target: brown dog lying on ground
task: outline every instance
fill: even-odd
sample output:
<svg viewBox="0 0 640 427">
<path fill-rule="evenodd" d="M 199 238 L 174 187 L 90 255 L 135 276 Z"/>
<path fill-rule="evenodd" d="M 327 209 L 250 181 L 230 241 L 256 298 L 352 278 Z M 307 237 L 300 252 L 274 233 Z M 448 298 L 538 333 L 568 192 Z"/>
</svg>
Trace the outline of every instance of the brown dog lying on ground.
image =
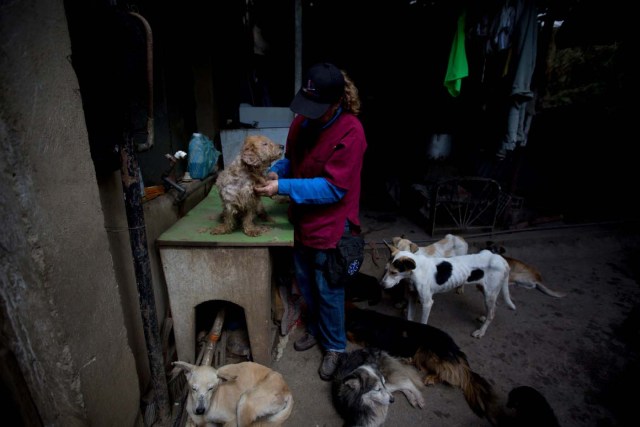
<svg viewBox="0 0 640 427">
<path fill-rule="evenodd" d="M 262 135 L 250 135 L 245 139 L 241 151 L 231 164 L 220 173 L 216 182 L 223 208 L 220 219 L 222 223 L 212 229 L 211 234 L 228 234 L 236 229 L 238 220 L 240 221 L 242 230 L 246 235 L 253 237 L 258 236 L 270 230 L 269 226 L 259 226 L 254 223 L 256 216 L 265 221 L 271 221 L 261 201 L 261 197 L 254 192 L 254 186 L 258 184 L 264 184 L 267 170 L 273 162 L 281 157 L 284 151 L 284 146 L 275 143 L 267 137 Z"/>
<path fill-rule="evenodd" d="M 199 366 L 180 361 L 172 363 L 185 371 L 189 389 L 186 406 L 191 425 L 200 426 L 209 426 L 216 425 L 245 427 L 246 426 L 280 426 L 289 418 L 293 407 L 293 399 L 289 388 L 281 374 L 265 366 L 252 362 L 246 362 L 224 365 L 217 369 L 211 366 Z"/>
<path fill-rule="evenodd" d="M 511 285 L 515 284 L 523 287 L 529 289 L 535 288 L 547 295 L 558 298 L 566 296 L 566 294 L 561 292 L 551 290 L 546 286 L 543 283 L 542 275 L 532 266 L 526 264 L 520 260 L 503 255 L 505 251 L 505 248 L 491 241 L 487 241 L 487 249 L 502 256 L 508 263 L 510 267 L 509 282 Z"/>
</svg>

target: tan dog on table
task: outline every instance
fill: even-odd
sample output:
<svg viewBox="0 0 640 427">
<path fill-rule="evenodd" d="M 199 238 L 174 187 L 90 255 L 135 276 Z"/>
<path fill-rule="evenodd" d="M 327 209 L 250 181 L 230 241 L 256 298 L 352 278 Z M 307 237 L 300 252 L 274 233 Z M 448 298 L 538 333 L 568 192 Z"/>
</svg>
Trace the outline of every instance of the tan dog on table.
<svg viewBox="0 0 640 427">
<path fill-rule="evenodd" d="M 232 233 L 236 228 L 239 220 L 243 233 L 252 237 L 258 236 L 270 230 L 269 226 L 259 226 L 254 223 L 256 216 L 265 221 L 271 220 L 266 211 L 259 195 L 254 192 L 254 186 L 264 184 L 266 173 L 271 164 L 282 156 L 284 152 L 284 146 L 276 143 L 264 135 L 251 135 L 246 137 L 240 152 L 230 165 L 219 174 L 216 183 L 222 204 L 223 209 L 220 219 L 222 223 L 217 226 L 210 233 L 215 235 Z"/>
<path fill-rule="evenodd" d="M 173 365 L 181 368 L 185 371 L 189 389 L 186 408 L 191 426 L 214 426 L 221 425 L 226 427 L 267 426 L 280 426 L 289 418 L 293 407 L 293 399 L 289 388 L 281 374 L 265 366 L 252 362 L 244 362 L 225 365 L 217 369 L 211 366 L 199 366 L 176 360 Z"/>
</svg>

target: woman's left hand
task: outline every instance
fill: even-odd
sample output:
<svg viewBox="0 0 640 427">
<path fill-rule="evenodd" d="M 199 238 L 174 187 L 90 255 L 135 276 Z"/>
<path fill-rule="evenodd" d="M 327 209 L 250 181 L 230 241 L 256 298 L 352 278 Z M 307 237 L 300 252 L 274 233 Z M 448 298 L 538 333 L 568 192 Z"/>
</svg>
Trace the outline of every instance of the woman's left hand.
<svg viewBox="0 0 640 427">
<path fill-rule="evenodd" d="M 278 182 L 277 178 L 272 180 L 268 180 L 264 185 L 260 186 L 255 186 L 254 189 L 255 193 L 261 196 L 265 196 L 270 197 L 278 193 Z"/>
</svg>

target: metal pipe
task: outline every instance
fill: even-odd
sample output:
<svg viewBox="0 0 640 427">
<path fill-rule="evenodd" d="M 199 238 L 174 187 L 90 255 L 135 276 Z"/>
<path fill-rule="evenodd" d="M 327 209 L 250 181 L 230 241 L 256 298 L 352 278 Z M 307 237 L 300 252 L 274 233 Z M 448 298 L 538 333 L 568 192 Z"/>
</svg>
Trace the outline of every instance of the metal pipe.
<svg viewBox="0 0 640 427">
<path fill-rule="evenodd" d="M 146 53 L 147 75 L 148 102 L 147 129 L 147 141 L 142 144 L 137 144 L 136 148 L 138 152 L 145 151 L 151 148 L 154 143 L 154 105 L 153 88 L 154 84 L 153 73 L 153 36 L 151 28 L 147 20 L 139 14 L 134 12 L 129 12 L 129 14 L 139 19 L 142 23 L 145 29 L 146 39 Z"/>
<path fill-rule="evenodd" d="M 303 46 L 302 33 L 302 0 L 296 0 L 294 7 L 295 22 L 294 23 L 294 86 L 293 97 L 302 85 L 302 50 Z"/>
<path fill-rule="evenodd" d="M 155 301 L 151 278 L 151 273 L 142 200 L 142 192 L 140 186 L 140 175 L 138 163 L 135 156 L 133 138 L 129 135 L 124 136 L 125 143 L 121 150 L 121 175 L 129 234 L 139 298 L 139 302 L 148 354 L 155 403 L 158 416 L 156 425 L 163 426 L 168 426 L 171 412 L 169 402 L 168 387 L 162 350 L 162 343 L 160 338 Z"/>
<path fill-rule="evenodd" d="M 162 176 L 162 180 L 165 185 L 165 187 L 170 187 L 176 189 L 179 193 L 177 198 L 174 204 L 180 202 L 185 199 L 187 195 L 187 191 L 186 189 L 175 182 L 168 177 Z"/>
</svg>

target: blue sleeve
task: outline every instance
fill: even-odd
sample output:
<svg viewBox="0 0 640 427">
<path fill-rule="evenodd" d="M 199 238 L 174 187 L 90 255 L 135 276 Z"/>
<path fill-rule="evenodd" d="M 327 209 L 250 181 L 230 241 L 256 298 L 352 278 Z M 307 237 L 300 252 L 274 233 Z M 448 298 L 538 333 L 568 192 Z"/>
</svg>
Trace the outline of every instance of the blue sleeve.
<svg viewBox="0 0 640 427">
<path fill-rule="evenodd" d="M 302 204 L 328 204 L 337 202 L 343 197 L 346 191 L 328 182 L 325 178 L 317 177 L 318 178 L 296 179 L 279 179 L 278 184 L 278 194 L 289 196 L 295 203 Z"/>
<path fill-rule="evenodd" d="M 284 158 L 277 161 L 270 167 L 269 172 L 275 172 L 278 176 L 279 178 L 289 176 L 290 170 L 290 163 L 289 159 L 285 158 Z"/>
</svg>

